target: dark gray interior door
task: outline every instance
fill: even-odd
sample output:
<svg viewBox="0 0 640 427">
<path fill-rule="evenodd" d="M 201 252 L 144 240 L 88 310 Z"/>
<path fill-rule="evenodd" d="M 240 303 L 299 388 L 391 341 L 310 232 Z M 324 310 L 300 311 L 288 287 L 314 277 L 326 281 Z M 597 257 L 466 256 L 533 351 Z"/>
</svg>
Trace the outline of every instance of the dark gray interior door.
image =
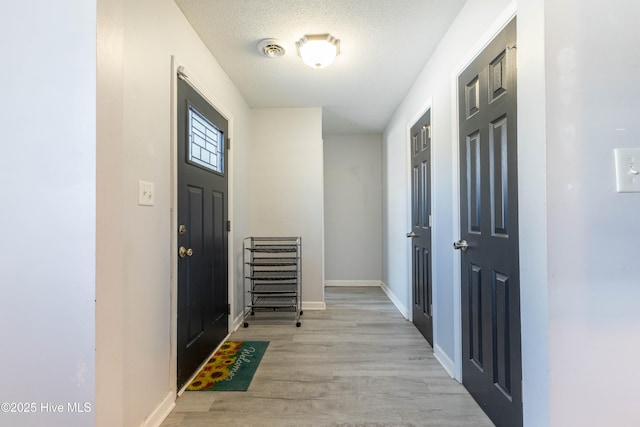
<svg viewBox="0 0 640 427">
<path fill-rule="evenodd" d="M 228 126 L 226 119 L 219 113 L 186 82 L 178 78 L 177 130 L 178 134 L 178 231 L 176 254 L 178 261 L 177 379 L 179 390 L 199 366 L 228 334 L 227 306 L 228 302 L 227 231 L 227 170 L 226 141 Z"/>
<path fill-rule="evenodd" d="M 514 19 L 460 76 L 458 81 L 460 137 L 460 196 L 461 240 L 454 245 L 461 250 L 462 308 L 462 368 L 463 384 L 497 426 L 517 427 L 522 425 L 522 414 L 519 263 L 518 244 L 516 70 L 516 23 Z"/>
<path fill-rule="evenodd" d="M 431 113 L 429 109 L 414 125 L 411 129 L 411 139 L 412 195 L 411 199 L 412 209 L 412 230 L 407 236 L 412 239 L 412 278 L 413 300 L 413 322 L 432 347 L 433 345 L 432 293 L 431 250 Z"/>
</svg>

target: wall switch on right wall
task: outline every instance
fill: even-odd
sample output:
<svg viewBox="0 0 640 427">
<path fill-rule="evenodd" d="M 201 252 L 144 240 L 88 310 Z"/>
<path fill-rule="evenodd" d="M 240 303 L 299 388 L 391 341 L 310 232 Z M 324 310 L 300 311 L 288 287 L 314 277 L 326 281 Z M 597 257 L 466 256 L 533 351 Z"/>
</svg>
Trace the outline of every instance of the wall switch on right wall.
<svg viewBox="0 0 640 427">
<path fill-rule="evenodd" d="M 614 150 L 615 157 L 617 192 L 640 192 L 640 148 L 618 148 Z"/>
</svg>

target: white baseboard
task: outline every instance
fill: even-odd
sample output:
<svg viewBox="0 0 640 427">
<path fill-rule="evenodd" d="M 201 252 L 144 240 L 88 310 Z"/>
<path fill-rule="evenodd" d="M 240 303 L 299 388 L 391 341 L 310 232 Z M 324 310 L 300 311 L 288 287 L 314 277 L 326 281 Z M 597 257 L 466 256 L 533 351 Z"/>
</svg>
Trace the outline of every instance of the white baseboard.
<svg viewBox="0 0 640 427">
<path fill-rule="evenodd" d="M 444 352 L 440 346 L 436 343 L 434 347 L 434 355 L 450 376 L 454 379 L 455 364 L 453 360 Z"/>
<path fill-rule="evenodd" d="M 229 330 L 230 333 L 237 331 L 243 324 L 244 322 L 244 313 L 239 313 L 233 321 L 232 326 Z"/>
<path fill-rule="evenodd" d="M 170 391 L 151 414 L 146 418 L 141 427 L 159 427 L 162 423 L 168 416 L 175 406 L 176 395 L 174 391 Z"/>
<path fill-rule="evenodd" d="M 302 307 L 303 311 L 306 310 L 311 310 L 309 311 L 318 310 L 326 310 L 326 303 L 322 301 L 303 301 L 302 303 Z"/>
<path fill-rule="evenodd" d="M 379 282 L 382 289 L 396 307 L 405 319 L 410 320 L 410 315 L 408 310 L 388 287 L 384 282 Z"/>
<path fill-rule="evenodd" d="M 325 287 L 331 287 L 329 286 L 338 287 L 380 287 L 382 282 L 378 280 L 326 280 L 325 283 Z"/>
</svg>

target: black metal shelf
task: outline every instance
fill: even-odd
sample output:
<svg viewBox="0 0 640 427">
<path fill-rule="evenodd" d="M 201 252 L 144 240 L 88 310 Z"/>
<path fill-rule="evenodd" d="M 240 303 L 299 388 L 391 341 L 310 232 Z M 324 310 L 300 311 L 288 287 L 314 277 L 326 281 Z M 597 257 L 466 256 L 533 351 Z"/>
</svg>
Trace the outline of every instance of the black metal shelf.
<svg viewBox="0 0 640 427">
<path fill-rule="evenodd" d="M 259 258 L 255 258 L 251 261 L 246 263 L 250 266 L 257 267 L 272 267 L 297 266 L 299 262 L 299 259 L 295 257 L 261 257 Z"/>
<path fill-rule="evenodd" d="M 259 311 L 293 311 L 296 315 L 296 326 L 301 326 L 300 318 L 302 314 L 301 303 L 301 237 L 249 237 L 244 240 L 243 248 L 244 266 L 244 327 L 248 327 L 247 316 Z"/>
</svg>

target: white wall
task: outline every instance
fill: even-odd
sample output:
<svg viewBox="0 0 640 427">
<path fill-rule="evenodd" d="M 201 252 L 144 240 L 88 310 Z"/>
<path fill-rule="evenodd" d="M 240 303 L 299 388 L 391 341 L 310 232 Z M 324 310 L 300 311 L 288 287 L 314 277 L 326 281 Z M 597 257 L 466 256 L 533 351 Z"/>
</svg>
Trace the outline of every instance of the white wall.
<svg viewBox="0 0 640 427">
<path fill-rule="evenodd" d="M 523 0 L 518 5 L 519 168 L 524 416 L 526 426 L 559 426 L 636 425 L 640 412 L 635 398 L 640 372 L 634 358 L 640 347 L 640 315 L 634 305 L 640 295 L 635 237 L 640 235 L 638 219 L 639 194 L 615 194 L 613 149 L 617 147 L 637 147 L 639 88 L 632 83 L 640 67 L 640 58 L 629 49 L 640 34 L 637 29 L 640 6 L 629 1 L 617 0 L 603 5 L 598 2 Z M 434 121 L 434 178 L 439 191 L 434 200 L 435 253 L 436 279 L 436 347 L 451 355 L 452 347 L 442 338 L 452 336 L 456 320 L 451 321 L 449 277 L 457 284 L 456 262 L 451 262 L 448 253 L 456 225 L 448 223 L 446 217 L 456 217 L 457 200 L 446 195 L 457 188 L 454 143 L 450 130 L 455 123 L 451 89 L 451 65 L 468 57 L 485 38 L 484 33 L 507 6 L 505 1 L 469 1 L 384 133 L 385 167 L 385 280 L 400 299 L 409 300 L 406 271 L 401 267 L 409 262 L 401 235 L 408 218 L 407 202 L 408 186 L 405 155 L 397 154 L 406 147 L 406 129 L 423 110 L 424 100 L 432 97 Z M 405 185 L 400 195 L 392 191 Z M 453 179 L 446 169 L 453 165 Z"/>
<path fill-rule="evenodd" d="M 4 60 L 0 72 L 2 151 L 0 158 L 0 222 L 3 226 L 0 250 L 0 281 L 2 285 L 0 316 L 2 351 L 0 357 L 0 401 L 18 405 L 7 408 L 18 413 L 7 413 L 3 402 L 0 424 L 15 426 L 45 425 L 50 426 L 92 425 L 94 416 L 95 358 L 95 204 L 96 141 L 95 36 L 95 3 L 78 0 L 63 0 L 58 2 L 38 1 L 13 3 L 4 7 L 0 19 L 0 35 Z M 62 413 L 50 414 L 41 403 L 62 404 Z M 68 403 L 78 403 L 85 413 L 71 413 Z"/>
<path fill-rule="evenodd" d="M 303 308 L 320 308 L 324 307 L 323 190 L 322 112 L 320 108 L 284 109 L 252 109 L 253 119 L 252 124 L 254 137 L 251 144 L 250 199 L 251 233 L 255 236 L 302 236 L 302 263 L 303 284 L 302 289 Z"/>
<path fill-rule="evenodd" d="M 250 110 L 237 90 L 171 0 L 101 1 L 98 16 L 98 104 L 98 200 L 97 339 L 97 424 L 101 426 L 138 426 L 145 422 L 156 423 L 171 406 L 175 398 L 175 331 L 172 327 L 172 293 L 171 266 L 176 254 L 169 241 L 174 231 L 171 226 L 172 108 L 172 54 L 185 67 L 202 92 L 230 119 L 232 143 L 230 176 L 233 197 L 231 203 L 233 230 L 230 244 L 234 245 L 233 262 L 241 255 L 240 238 L 249 232 L 247 150 L 251 127 Z M 155 205 L 150 207 L 137 206 L 137 180 L 152 181 L 155 185 Z M 235 289 L 235 299 L 241 296 L 240 289 Z"/>
<path fill-rule="evenodd" d="M 505 0 L 481 1 L 470 0 L 466 4 L 388 126 L 384 136 L 386 182 L 384 234 L 385 260 L 383 278 L 397 297 L 410 307 L 409 269 L 410 261 L 407 242 L 404 235 L 409 225 L 409 161 L 407 149 L 408 129 L 431 102 L 433 127 L 434 230 L 433 239 L 435 334 L 434 351 L 445 367 L 460 378 L 459 297 L 459 258 L 451 249 L 451 243 L 458 238 L 458 198 L 456 132 L 455 77 L 510 17 L 516 7 Z M 519 171 L 520 211 L 522 331 L 524 407 L 525 426 L 541 426 L 549 424 L 547 315 L 545 187 L 544 86 L 543 3 L 538 0 L 522 1 L 518 9 Z"/>
<path fill-rule="evenodd" d="M 72 0 L 5 7 L 0 31 L 5 40 L 21 40 L 3 47 L 13 66 L 1 68 L 3 149 L 0 165 L 3 207 L 0 219 L 5 226 L 0 264 L 5 292 L 0 307 L 4 344 L 2 401 L 94 402 L 94 374 L 98 425 L 136 426 L 172 401 L 174 374 L 171 364 L 169 248 L 170 224 L 170 56 L 175 53 L 205 87 L 204 91 L 233 117 L 234 260 L 239 260 L 239 240 L 247 234 L 291 232 L 303 235 L 305 247 L 305 300 L 322 302 L 322 147 L 319 110 L 255 110 L 254 118 L 241 96 L 170 0 L 98 1 L 98 81 L 95 91 L 95 5 Z M 638 4 L 623 0 L 613 0 L 603 9 L 601 3 L 570 0 L 522 0 L 518 8 L 519 117 L 520 187 L 525 212 L 521 212 L 525 425 L 634 425 L 640 416 L 634 386 L 640 378 L 635 356 L 640 348 L 640 316 L 634 305 L 640 294 L 635 270 L 638 194 L 615 194 L 612 149 L 638 145 L 638 87 L 632 83 L 640 66 L 632 48 L 638 37 Z M 385 131 L 383 143 L 384 280 L 400 301 L 410 306 L 408 242 L 408 129 L 432 100 L 434 139 L 434 278 L 436 305 L 436 351 L 445 361 L 455 359 L 454 279 L 456 266 L 449 246 L 454 239 L 456 201 L 451 72 L 506 7 L 506 0 L 469 1 Z M 50 415 L 11 417 L 10 425 L 92 425 L 94 413 Z M 150 209 L 135 206 L 135 190 L 138 178 L 156 183 L 156 205 Z M 257 136 L 251 148 L 258 151 L 249 165 L 250 129 L 265 129 L 286 132 L 284 138 Z M 296 180 L 286 180 L 273 163 L 303 177 L 304 191 Z M 283 184 L 291 193 L 263 195 L 271 184 Z M 42 364 L 36 388 L 24 375 Z M 282 156 L 294 162 L 278 163 L 279 142 L 293 149 Z M 281 210 L 283 205 L 295 208 L 295 216 Z M 29 114 L 40 113 L 36 127 Z M 305 152 L 292 141 L 304 141 Z M 93 363 L 94 342 L 97 348 L 95 369 Z"/>
<path fill-rule="evenodd" d="M 519 1 L 517 14 L 518 110 L 518 167 L 520 263 L 521 335 L 525 426 L 549 426 L 549 373 L 547 259 L 546 173 L 545 109 L 544 0 Z"/>
<path fill-rule="evenodd" d="M 458 215 L 456 211 L 457 199 L 456 165 L 455 148 L 457 143 L 453 132 L 456 120 L 454 98 L 452 91 L 452 79 L 455 72 L 474 51 L 478 52 L 480 47 L 476 45 L 509 4 L 509 0 L 469 0 L 465 5 L 423 70 L 410 91 L 388 124 L 383 135 L 384 192 L 383 205 L 383 280 L 395 297 L 406 307 L 411 307 L 410 244 L 405 234 L 410 230 L 409 129 L 422 115 L 430 105 L 432 113 L 432 134 L 433 224 L 432 245 L 433 251 L 434 351 L 449 372 L 453 373 L 459 345 L 455 339 L 458 322 L 457 307 L 460 303 L 456 293 L 456 267 L 451 243 L 459 238 L 453 233 L 457 228 Z"/>
<path fill-rule="evenodd" d="M 377 134 L 368 135 L 329 135 L 324 137 L 325 266 L 325 282 L 340 282 L 365 281 L 380 282 L 382 254 L 381 243 L 382 182 L 381 135 Z"/>
<path fill-rule="evenodd" d="M 123 139 L 123 37 L 122 0 L 108 2 L 104 1 L 98 2 L 97 19 L 97 112 L 96 183 L 97 190 L 96 259 L 96 421 L 98 426 L 124 425 L 124 336 L 125 318 L 123 253 L 124 227 L 125 218 L 122 206 L 124 188 L 123 173 L 125 149 Z"/>
<path fill-rule="evenodd" d="M 640 224 L 640 194 L 616 194 L 613 149 L 617 147 L 640 147 L 640 102 L 640 88 L 636 83 L 640 67 L 637 43 L 639 38 L 640 4 L 634 1 L 614 0 L 603 3 L 595 1 L 547 0 L 545 6 L 547 147 L 549 327 L 551 425 L 556 426 L 636 426 L 640 418 L 639 391 L 640 371 L 637 356 L 640 352 L 640 277 L 638 273 Z"/>
</svg>

